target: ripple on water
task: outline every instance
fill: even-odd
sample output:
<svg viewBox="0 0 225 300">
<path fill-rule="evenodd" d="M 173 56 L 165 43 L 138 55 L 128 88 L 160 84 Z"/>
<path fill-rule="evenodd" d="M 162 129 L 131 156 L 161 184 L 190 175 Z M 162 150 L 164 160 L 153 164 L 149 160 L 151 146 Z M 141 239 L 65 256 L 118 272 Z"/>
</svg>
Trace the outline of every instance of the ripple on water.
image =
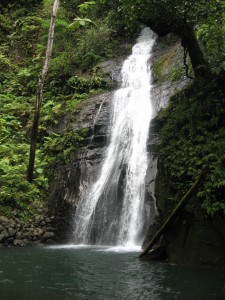
<svg viewBox="0 0 225 300">
<path fill-rule="evenodd" d="M 0 284 L 13 284 L 14 282 L 14 281 L 7 278 L 2 278 L 4 279 L 0 279 Z"/>
</svg>

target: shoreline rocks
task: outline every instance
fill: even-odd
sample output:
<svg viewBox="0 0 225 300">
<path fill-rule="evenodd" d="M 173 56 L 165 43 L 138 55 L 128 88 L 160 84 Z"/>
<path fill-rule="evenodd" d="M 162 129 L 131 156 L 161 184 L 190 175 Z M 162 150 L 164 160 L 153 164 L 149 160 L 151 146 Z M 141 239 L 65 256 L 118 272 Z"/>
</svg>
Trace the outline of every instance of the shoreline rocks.
<svg viewBox="0 0 225 300">
<path fill-rule="evenodd" d="M 18 210 L 14 210 L 13 216 L 7 217 L 0 214 L 0 244 L 7 246 L 20 246 L 18 247 L 37 245 L 44 243 L 54 243 L 55 239 L 54 216 L 48 216 L 48 209 L 44 206 L 42 202 L 36 201 L 30 205 L 31 207 L 36 209 L 32 217 L 28 217 L 21 218 Z"/>
</svg>

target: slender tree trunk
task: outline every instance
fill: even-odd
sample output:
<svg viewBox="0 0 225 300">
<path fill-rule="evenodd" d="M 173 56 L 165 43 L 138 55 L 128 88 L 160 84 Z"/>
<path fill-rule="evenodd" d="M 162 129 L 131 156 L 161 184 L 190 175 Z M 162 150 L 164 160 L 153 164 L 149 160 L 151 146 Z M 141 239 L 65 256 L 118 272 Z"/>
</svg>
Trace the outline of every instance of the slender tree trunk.
<svg viewBox="0 0 225 300">
<path fill-rule="evenodd" d="M 186 48 L 191 61 L 191 62 L 195 76 L 198 79 L 202 78 L 206 78 L 210 76 L 210 72 L 208 63 L 205 58 L 195 34 L 193 27 L 190 25 L 186 25 L 183 30 L 179 28 L 177 31 L 181 38 L 181 43 L 185 50 Z"/>
<path fill-rule="evenodd" d="M 30 140 L 31 140 L 30 145 L 30 151 L 28 167 L 27 172 L 27 178 L 29 182 L 33 181 L 34 166 L 35 160 L 38 131 L 40 115 L 41 103 L 42 105 L 43 89 L 44 83 L 47 73 L 52 53 L 53 43 L 54 39 L 55 23 L 57 13 L 59 5 L 59 0 L 55 0 L 53 6 L 53 7 L 49 29 L 47 46 L 44 64 L 41 72 L 39 76 L 36 93 L 36 104 L 34 118 L 33 123 Z"/>
</svg>

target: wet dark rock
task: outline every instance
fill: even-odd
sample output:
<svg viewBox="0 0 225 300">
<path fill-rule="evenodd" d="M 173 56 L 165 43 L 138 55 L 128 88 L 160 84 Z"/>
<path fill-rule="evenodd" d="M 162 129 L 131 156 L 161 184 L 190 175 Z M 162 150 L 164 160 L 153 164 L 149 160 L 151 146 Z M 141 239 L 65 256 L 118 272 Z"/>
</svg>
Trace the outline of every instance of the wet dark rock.
<svg viewBox="0 0 225 300">
<path fill-rule="evenodd" d="M 17 238 L 15 239 L 19 239 L 23 238 L 23 235 L 21 231 L 20 231 L 18 232 L 17 232 L 15 236 Z"/>
<path fill-rule="evenodd" d="M 220 300 L 225 300 L 225 285 L 224 285 L 220 296 Z"/>
<path fill-rule="evenodd" d="M 109 81 L 112 85 L 116 86 L 117 84 L 121 82 L 121 77 L 120 73 L 122 65 L 123 62 L 125 58 L 124 57 L 120 57 L 113 60 L 111 60 L 104 62 L 98 64 L 97 67 L 98 71 L 99 71 L 105 75 L 105 79 Z"/>
<path fill-rule="evenodd" d="M 218 215 L 214 218 L 205 218 L 201 209 L 201 203 L 194 197 L 188 204 L 188 210 L 183 210 L 170 227 L 164 234 L 168 256 L 170 261 L 177 264 L 192 266 L 216 266 L 221 268 L 225 268 L 225 220 L 222 216 Z M 170 187 L 166 174 L 164 174 L 162 166 L 159 161 L 159 169 L 156 180 L 156 194 L 157 204 L 162 220 L 164 220 L 171 212 L 174 207 L 174 201 L 169 199 L 173 199 L 177 197 L 176 191 Z"/>
<path fill-rule="evenodd" d="M 206 219 L 202 214 L 200 204 L 197 199 L 193 199 L 193 204 L 190 203 L 191 211 L 184 211 L 164 235 L 166 249 L 170 261 L 174 263 L 192 266 L 202 266 L 209 265 L 221 267 L 225 267 L 225 256 L 224 252 L 225 246 L 224 242 L 225 238 L 225 219 L 218 215 L 215 219 Z M 174 202 L 169 200 L 178 197 L 178 193 L 171 187 L 168 181 L 167 176 L 164 172 L 162 163 L 157 161 L 157 147 L 159 140 L 157 136 L 160 129 L 165 121 L 162 116 L 162 114 L 158 114 L 167 104 L 171 96 L 172 96 L 187 85 L 191 81 L 183 76 L 176 81 L 170 80 L 171 67 L 177 68 L 178 65 L 182 68 L 183 58 L 182 50 L 177 41 L 175 45 L 167 46 L 161 49 L 156 47 L 156 52 L 153 57 L 153 60 L 160 60 L 160 56 L 170 60 L 170 64 L 162 70 L 162 81 L 155 79 L 155 83 L 153 90 L 155 102 L 154 101 L 155 116 L 151 122 L 150 131 L 150 136 L 148 146 L 148 151 L 153 154 L 153 158 L 151 165 L 155 163 L 157 170 L 157 175 L 156 179 L 151 179 L 151 171 L 150 174 L 149 184 L 153 187 L 147 188 L 151 197 L 151 190 L 154 190 L 161 223 L 167 217 L 174 207 Z M 148 233 L 145 240 L 145 245 L 157 228 L 154 229 L 154 224 L 150 224 Z M 171 57 L 174 57 L 172 62 Z"/>
<path fill-rule="evenodd" d="M 23 240 L 16 239 L 13 241 L 13 245 L 16 246 L 20 246 L 21 247 L 25 246 L 25 241 Z"/>
<path fill-rule="evenodd" d="M 29 219 L 29 222 L 22 219 L 18 219 L 19 213 L 16 209 L 10 219 L 0 215 L 0 243 L 7 246 L 19 246 L 21 247 L 29 245 L 35 245 L 38 241 L 42 242 L 46 240 L 50 235 L 52 240 L 54 240 L 55 232 L 53 223 L 54 219 L 51 215 L 49 216 L 46 208 L 41 201 L 36 201 L 31 205 L 33 205 L 32 209 L 38 208 L 38 213 L 34 217 Z M 44 220 L 49 222 L 42 221 Z"/>
<path fill-rule="evenodd" d="M 156 215 L 154 219 L 153 219 L 145 236 L 145 238 L 142 244 L 142 249 L 144 250 L 153 237 L 154 237 L 155 233 L 159 230 L 160 226 L 160 219 L 158 215 Z"/>
<path fill-rule="evenodd" d="M 54 222 L 55 222 L 57 230 L 57 238 L 61 241 L 67 241 L 71 239 L 73 228 L 73 218 L 76 208 L 76 204 L 77 202 L 94 181 L 100 169 L 104 155 L 106 145 L 107 145 L 110 128 L 109 127 L 109 117 L 111 109 L 111 101 L 114 93 L 106 93 L 92 98 L 85 102 L 84 106 L 81 107 L 79 113 L 73 121 L 70 120 L 70 126 L 75 129 L 84 128 L 88 128 L 88 133 L 84 146 L 76 150 L 75 149 L 74 159 L 70 164 L 58 166 L 55 170 L 53 179 L 50 185 L 50 191 L 49 202 L 50 212 L 55 218 Z"/>
<path fill-rule="evenodd" d="M 10 227 L 8 230 L 8 235 L 10 236 L 14 236 L 16 232 L 16 229 L 14 229 Z"/>
<path fill-rule="evenodd" d="M 5 238 L 7 238 L 9 236 L 4 233 L 1 233 L 0 236 L 0 242 L 3 242 Z"/>
<path fill-rule="evenodd" d="M 48 231 L 44 233 L 43 236 L 44 239 L 50 239 L 54 238 L 55 234 L 52 232 L 48 232 Z"/>
<path fill-rule="evenodd" d="M 160 66 L 161 72 L 161 77 L 157 79 L 155 78 L 153 88 L 152 87 L 153 99 L 154 117 L 159 111 L 167 106 L 170 98 L 176 93 L 181 90 L 192 81 L 186 77 L 183 64 L 183 49 L 180 44 L 180 40 L 175 37 L 170 36 L 172 43 L 167 42 L 168 37 L 163 38 L 159 38 L 153 50 L 153 55 L 152 59 L 153 61 L 153 65 L 161 60 L 162 62 Z M 173 72 L 176 70 L 180 70 L 180 76 L 176 78 L 173 77 Z M 153 78 L 155 76 L 153 71 Z"/>
<path fill-rule="evenodd" d="M 4 216 L 0 216 L 0 223 L 4 224 L 9 222 L 9 219 L 8 218 Z"/>
<path fill-rule="evenodd" d="M 146 260 L 164 260 L 168 258 L 167 251 L 165 245 L 164 246 L 158 247 L 149 252 L 144 258 Z"/>
<path fill-rule="evenodd" d="M 42 222 L 44 218 L 44 216 L 42 215 L 36 215 L 35 218 L 35 222 L 38 224 Z"/>
<path fill-rule="evenodd" d="M 42 235 L 43 235 L 43 229 L 39 228 L 35 228 L 33 231 L 33 235 L 35 236 L 39 236 L 38 237 Z"/>
<path fill-rule="evenodd" d="M 46 225 L 46 222 L 44 220 L 39 223 L 41 225 L 39 226 L 43 226 L 42 227 Z"/>
<path fill-rule="evenodd" d="M 179 66 L 183 63 L 182 50 L 178 40 L 176 39 L 171 43 L 167 42 L 167 37 L 165 42 L 163 38 L 159 39 L 153 50 L 153 57 L 152 55 L 153 66 L 162 56 L 165 60 L 170 59 L 170 65 L 163 70 L 162 71 L 165 75 L 161 80 L 155 81 L 152 90 L 153 118 L 151 121 L 149 131 L 149 136 L 147 144 L 148 158 L 148 166 L 146 175 L 145 210 L 146 211 L 145 238 L 142 247 L 144 248 L 159 228 L 159 223 L 158 208 L 156 207 L 155 190 L 155 182 L 158 169 L 158 151 L 159 139 L 158 134 L 163 124 L 164 120 L 158 117 L 158 113 L 167 106 L 170 98 L 178 91 L 188 84 L 190 80 L 184 77 L 173 81 L 170 76 L 170 73 L 174 66 Z M 163 47 L 158 46 L 162 43 L 163 42 Z M 175 51 L 176 55 L 173 55 Z"/>
<path fill-rule="evenodd" d="M 45 241 L 45 245 L 46 244 L 52 245 L 56 243 L 54 239 L 48 239 Z"/>
</svg>

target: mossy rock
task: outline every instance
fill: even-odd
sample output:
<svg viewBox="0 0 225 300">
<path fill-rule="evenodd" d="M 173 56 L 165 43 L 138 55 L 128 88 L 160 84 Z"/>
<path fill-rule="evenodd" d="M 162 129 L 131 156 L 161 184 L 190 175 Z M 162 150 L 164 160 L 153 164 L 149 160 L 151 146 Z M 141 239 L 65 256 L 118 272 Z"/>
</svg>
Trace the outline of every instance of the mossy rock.
<svg viewBox="0 0 225 300">
<path fill-rule="evenodd" d="M 177 81 L 182 79 L 185 75 L 184 68 L 183 64 L 182 49 L 179 43 L 177 42 L 176 44 L 171 46 L 171 45 L 166 47 L 162 54 L 155 58 L 155 59 L 153 63 L 153 72 L 154 78 L 156 82 L 161 83 L 167 81 Z"/>
</svg>

